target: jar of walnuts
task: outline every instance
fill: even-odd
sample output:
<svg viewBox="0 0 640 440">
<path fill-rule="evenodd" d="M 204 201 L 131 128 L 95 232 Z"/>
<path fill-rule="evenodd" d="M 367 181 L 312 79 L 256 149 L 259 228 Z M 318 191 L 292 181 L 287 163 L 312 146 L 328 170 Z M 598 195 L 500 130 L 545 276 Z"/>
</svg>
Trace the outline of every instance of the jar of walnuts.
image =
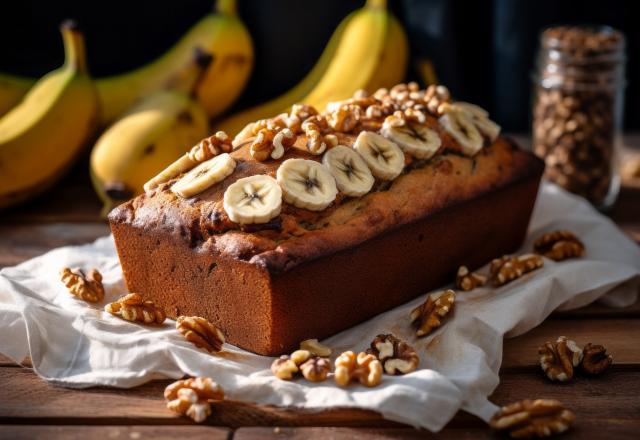
<svg viewBox="0 0 640 440">
<path fill-rule="evenodd" d="M 542 32 L 534 77 L 533 126 L 533 147 L 536 154 L 545 160 L 546 166 L 545 174 L 548 179 L 570 191 L 586 198 L 600 209 L 608 209 L 615 202 L 620 186 L 616 163 L 616 153 L 620 135 L 623 106 L 623 93 L 625 85 L 625 38 L 618 30 L 607 27 L 559 26 L 548 28 Z"/>
</svg>

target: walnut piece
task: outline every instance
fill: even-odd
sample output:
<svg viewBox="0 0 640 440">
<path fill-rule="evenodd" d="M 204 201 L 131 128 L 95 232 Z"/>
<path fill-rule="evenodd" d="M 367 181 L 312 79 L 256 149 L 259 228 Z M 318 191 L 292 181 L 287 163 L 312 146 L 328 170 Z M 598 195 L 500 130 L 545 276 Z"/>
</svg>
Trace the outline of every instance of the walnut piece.
<svg viewBox="0 0 640 440">
<path fill-rule="evenodd" d="M 210 352 L 220 352 L 225 341 L 224 334 L 214 325 L 204 318 L 196 316 L 180 316 L 176 321 L 176 328 L 187 340 L 199 348 L 203 348 Z"/>
<path fill-rule="evenodd" d="M 387 374 L 394 375 L 398 375 L 410 373 L 416 369 L 419 363 L 419 358 L 414 348 L 398 338 L 391 334 L 381 334 L 376 336 L 371 343 L 367 353 L 375 356 L 382 364 L 384 370 Z"/>
<path fill-rule="evenodd" d="M 309 339 L 301 342 L 300 345 L 300 349 L 309 351 L 312 355 L 322 357 L 329 357 L 332 352 L 331 348 L 322 344 L 316 339 Z"/>
<path fill-rule="evenodd" d="M 496 286 L 501 286 L 510 282 L 522 276 L 527 273 L 544 266 L 544 261 L 539 255 L 529 254 L 518 256 L 505 256 L 493 260 L 490 265 L 490 271 L 493 282 Z"/>
<path fill-rule="evenodd" d="M 328 358 L 322 357 L 312 357 L 303 363 L 299 368 L 304 378 L 312 382 L 318 382 L 326 380 L 327 376 L 331 369 L 331 364 Z"/>
<path fill-rule="evenodd" d="M 61 272 L 61 279 L 71 294 L 85 301 L 95 303 L 103 300 L 105 292 L 102 282 L 102 277 L 97 269 L 92 269 L 87 275 L 80 269 L 64 268 Z"/>
<path fill-rule="evenodd" d="M 583 349 L 583 354 L 582 369 L 585 373 L 593 375 L 598 375 L 602 373 L 611 365 L 613 360 L 611 355 L 606 354 L 606 349 L 601 345 L 594 345 L 588 342 Z"/>
<path fill-rule="evenodd" d="M 575 415 L 569 410 L 564 407 L 559 401 L 550 399 L 538 399 L 536 400 L 525 400 L 502 407 L 492 418 L 489 423 L 490 427 L 496 430 L 503 431 L 508 431 L 512 438 L 523 439 L 549 437 L 555 434 L 559 434 L 567 430 L 575 419 Z"/>
<path fill-rule="evenodd" d="M 328 125 L 334 130 L 338 132 L 348 133 L 349 132 L 356 128 L 363 114 L 362 109 L 359 105 L 353 104 L 342 104 L 336 109 L 328 113 L 326 117 Z"/>
<path fill-rule="evenodd" d="M 539 254 L 556 261 L 561 261 L 566 259 L 580 257 L 584 255 L 585 249 L 584 245 L 571 231 L 560 230 L 547 233 L 543 235 L 534 242 L 534 251 Z"/>
<path fill-rule="evenodd" d="M 255 160 L 264 161 L 269 158 L 276 159 L 280 159 L 284 154 L 296 141 L 296 137 L 292 131 L 288 128 L 263 128 L 258 133 L 250 147 L 250 154 Z"/>
<path fill-rule="evenodd" d="M 336 146 L 338 142 L 337 138 L 334 134 L 323 135 L 322 131 L 327 124 L 325 118 L 319 115 L 315 115 L 305 120 L 302 124 L 302 129 L 307 139 L 306 148 L 307 146 L 308 151 L 315 155 L 320 155 L 328 148 Z"/>
<path fill-rule="evenodd" d="M 128 321 L 137 321 L 146 324 L 155 324 L 159 325 L 163 323 L 166 318 L 165 312 L 151 301 L 144 301 L 142 297 L 136 293 L 131 293 L 120 298 L 115 302 L 105 305 L 105 311 Z"/>
<path fill-rule="evenodd" d="M 444 108 L 443 104 L 451 102 L 451 96 L 449 90 L 444 86 L 431 84 L 426 90 L 423 97 L 423 101 L 427 108 L 430 113 L 436 116 L 441 116 L 444 112 Z"/>
<path fill-rule="evenodd" d="M 484 275 L 477 273 L 469 271 L 466 266 L 460 266 L 457 273 L 455 283 L 456 288 L 460 289 L 464 291 L 470 291 L 478 287 L 485 285 L 487 281 L 488 277 Z"/>
<path fill-rule="evenodd" d="M 573 341 L 568 339 L 564 336 L 560 336 L 555 343 L 547 342 L 537 350 L 540 356 L 540 365 L 545 374 L 550 380 L 563 382 L 572 379 L 574 372 L 574 368 L 579 366 L 583 356 L 583 350 Z"/>
<path fill-rule="evenodd" d="M 219 385 L 210 378 L 206 377 L 196 377 L 177 381 L 167 386 L 164 392 L 164 396 L 167 401 L 167 408 L 182 415 L 186 415 L 198 423 L 203 422 L 211 413 L 210 401 L 220 400 L 224 400 L 224 391 Z"/>
<path fill-rule="evenodd" d="M 232 141 L 224 131 L 219 131 L 211 136 L 204 139 L 190 150 L 187 154 L 191 160 L 197 163 L 203 162 L 223 153 L 228 153 L 232 151 Z"/>
<path fill-rule="evenodd" d="M 417 323 L 418 327 L 416 334 L 419 337 L 429 334 L 432 330 L 440 326 L 444 317 L 448 314 L 453 307 L 455 299 L 455 292 L 449 289 L 444 291 L 434 299 L 437 294 L 429 295 L 424 303 L 413 310 L 410 315 L 410 322 Z"/>
<path fill-rule="evenodd" d="M 312 357 L 312 353 L 307 350 L 296 350 L 290 355 L 283 355 L 272 363 L 271 370 L 274 375 L 280 379 L 285 380 L 292 380 L 300 370 L 300 366 Z"/>
<path fill-rule="evenodd" d="M 373 387 L 377 385 L 381 382 L 382 374 L 382 366 L 379 360 L 371 354 L 361 352 L 357 355 L 352 351 L 345 351 L 335 361 L 334 379 L 337 384 L 342 387 L 348 386 L 350 382 L 357 380 L 362 384 L 368 387 Z"/>
</svg>

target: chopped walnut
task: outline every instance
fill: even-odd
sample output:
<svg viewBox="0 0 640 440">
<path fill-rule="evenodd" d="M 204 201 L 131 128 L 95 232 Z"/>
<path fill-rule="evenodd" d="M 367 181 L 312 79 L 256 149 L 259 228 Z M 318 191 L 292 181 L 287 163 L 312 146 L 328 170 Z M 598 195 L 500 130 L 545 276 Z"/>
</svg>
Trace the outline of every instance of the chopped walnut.
<svg viewBox="0 0 640 440">
<path fill-rule="evenodd" d="M 272 363 L 271 370 L 274 375 L 280 379 L 285 380 L 291 380 L 299 371 L 300 366 L 312 357 L 312 354 L 307 350 L 296 350 L 290 355 L 283 355 Z"/>
<path fill-rule="evenodd" d="M 439 116 L 443 114 L 443 108 L 440 106 L 444 103 L 451 103 L 451 96 L 449 90 L 445 86 L 439 85 L 430 85 L 426 90 L 424 95 L 423 100 L 429 112 L 435 116 Z"/>
<path fill-rule="evenodd" d="M 584 254 L 585 248 L 583 244 L 572 232 L 560 230 L 547 233 L 543 235 L 535 241 L 534 246 L 535 252 L 548 258 L 559 261 L 571 258 L 580 257 Z"/>
<path fill-rule="evenodd" d="M 317 382 L 324 381 L 331 369 L 331 364 L 328 358 L 322 357 L 312 357 L 303 363 L 299 368 L 304 378 L 312 382 Z"/>
<path fill-rule="evenodd" d="M 487 281 L 487 276 L 477 273 L 469 271 L 466 266 L 460 266 L 457 273 L 455 283 L 456 288 L 460 289 L 464 291 L 470 291 L 478 287 L 485 285 Z"/>
<path fill-rule="evenodd" d="M 574 372 L 574 368 L 578 366 L 582 360 L 583 354 L 583 350 L 573 341 L 561 335 L 554 344 L 547 342 L 537 350 L 540 356 L 540 365 L 545 374 L 550 380 L 563 382 L 572 379 Z"/>
<path fill-rule="evenodd" d="M 294 104 L 291 109 L 290 116 L 294 116 L 298 117 L 302 122 L 311 117 L 318 115 L 318 111 L 312 106 L 305 104 Z"/>
<path fill-rule="evenodd" d="M 95 303 L 103 300 L 105 292 L 102 282 L 102 277 L 97 269 L 92 269 L 87 275 L 80 269 L 64 268 L 61 272 L 61 279 L 71 294 L 85 301 Z"/>
<path fill-rule="evenodd" d="M 602 373 L 611 365 L 613 360 L 611 355 L 608 355 L 605 348 L 601 345 L 594 345 L 589 343 L 584 346 L 583 351 L 582 370 L 586 373 L 592 375 L 598 375 Z"/>
<path fill-rule="evenodd" d="M 329 357 L 332 352 L 331 348 L 322 344 L 316 339 L 308 339 L 300 343 L 300 349 L 309 351 L 312 355 L 316 356 L 325 357 Z"/>
<path fill-rule="evenodd" d="M 334 135 L 329 135 L 323 136 L 322 131 L 322 125 L 326 123 L 325 119 L 318 116 L 313 116 L 304 121 L 302 125 L 302 128 L 307 138 L 306 148 L 314 155 L 321 155 L 326 149 L 337 145 L 337 137 Z"/>
<path fill-rule="evenodd" d="M 164 392 L 164 396 L 167 401 L 167 408 L 182 415 L 186 415 L 198 423 L 203 422 L 211 413 L 210 401 L 219 400 L 224 400 L 224 392 L 221 387 L 210 378 L 206 377 L 198 377 L 183 380 L 179 380 L 167 386 Z"/>
<path fill-rule="evenodd" d="M 540 256 L 532 254 L 527 254 L 519 256 L 505 256 L 495 259 L 491 263 L 490 268 L 491 278 L 496 286 L 501 286 L 510 282 L 522 276 L 527 273 L 537 269 L 544 265 L 544 261 Z"/>
<path fill-rule="evenodd" d="M 371 346 L 366 352 L 373 355 L 382 363 L 384 370 L 387 374 L 394 375 L 406 374 L 415 370 L 419 363 L 419 358 L 414 348 L 391 334 L 380 334 L 371 342 Z"/>
<path fill-rule="evenodd" d="M 223 333 L 214 325 L 204 318 L 196 316 L 180 316 L 176 321 L 176 329 L 190 342 L 199 348 L 203 348 L 210 352 L 217 352 L 221 351 L 225 338 Z"/>
<path fill-rule="evenodd" d="M 131 293 L 122 297 L 115 302 L 105 305 L 105 311 L 128 321 L 137 321 L 146 324 L 162 324 L 166 318 L 165 312 L 151 301 L 144 301 L 142 297 L 136 293 Z"/>
<path fill-rule="evenodd" d="M 190 150 L 187 154 L 190 159 L 196 163 L 200 163 L 210 159 L 220 154 L 231 152 L 233 148 L 232 141 L 224 131 L 219 131 L 211 136 L 204 139 Z"/>
<path fill-rule="evenodd" d="M 334 380 L 340 386 L 345 387 L 352 381 L 358 381 L 362 384 L 368 387 L 372 387 L 377 385 L 381 382 L 382 374 L 382 366 L 379 360 L 371 354 L 362 352 L 357 355 L 352 351 L 346 351 L 339 356 L 335 361 Z"/>
<path fill-rule="evenodd" d="M 263 161 L 269 158 L 276 159 L 280 159 L 284 154 L 295 142 L 296 138 L 292 131 L 288 128 L 264 128 L 259 131 L 250 148 L 250 153 L 253 158 L 259 161 Z"/>
<path fill-rule="evenodd" d="M 412 323 L 417 323 L 418 327 L 416 334 L 419 337 L 429 334 L 432 330 L 440 326 L 444 317 L 448 314 L 453 307 L 455 299 L 455 292 L 449 289 L 442 292 L 438 297 L 434 299 L 435 294 L 429 295 L 424 303 L 413 310 L 410 315 L 410 319 Z"/>
<path fill-rule="evenodd" d="M 360 106 L 353 104 L 343 104 L 333 111 L 332 111 L 326 115 L 328 125 L 335 131 L 340 132 L 347 133 L 355 129 L 362 116 L 362 109 Z"/>
<path fill-rule="evenodd" d="M 490 427 L 496 430 L 503 431 L 508 431 L 512 438 L 521 438 L 548 437 L 555 434 L 559 434 L 567 430 L 575 419 L 575 415 L 569 410 L 564 407 L 559 401 L 550 399 L 538 399 L 536 400 L 525 400 L 502 407 L 492 418 L 489 423 Z"/>
</svg>

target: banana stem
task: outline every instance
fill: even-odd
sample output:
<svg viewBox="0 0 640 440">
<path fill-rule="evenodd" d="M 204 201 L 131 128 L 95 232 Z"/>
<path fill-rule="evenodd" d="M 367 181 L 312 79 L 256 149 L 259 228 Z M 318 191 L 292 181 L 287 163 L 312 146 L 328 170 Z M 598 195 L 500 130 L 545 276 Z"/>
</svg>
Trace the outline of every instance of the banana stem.
<svg viewBox="0 0 640 440">
<path fill-rule="evenodd" d="M 386 9 L 387 7 L 387 0 L 367 0 L 366 3 L 365 7 L 374 9 L 375 8 Z"/>
<path fill-rule="evenodd" d="M 236 0 L 217 0 L 216 2 L 215 11 L 223 15 L 237 15 L 237 4 Z"/>
<path fill-rule="evenodd" d="M 82 33 L 75 22 L 71 21 L 65 21 L 60 27 L 60 31 L 62 35 L 65 54 L 65 65 L 77 71 L 84 72 L 88 71 L 87 67 L 84 37 Z"/>
</svg>

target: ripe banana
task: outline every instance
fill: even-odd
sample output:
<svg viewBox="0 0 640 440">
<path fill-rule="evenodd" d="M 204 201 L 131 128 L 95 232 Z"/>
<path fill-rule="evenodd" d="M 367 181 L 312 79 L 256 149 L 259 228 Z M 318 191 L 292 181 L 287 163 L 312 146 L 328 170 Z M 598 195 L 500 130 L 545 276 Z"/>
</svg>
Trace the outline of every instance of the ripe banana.
<svg viewBox="0 0 640 440">
<path fill-rule="evenodd" d="M 318 162 L 312 160 L 300 159 L 288 159 L 281 164 L 278 169 L 276 174 L 278 183 L 282 189 L 284 200 L 289 203 L 297 207 L 315 211 L 319 211 L 324 209 L 335 200 L 337 193 L 336 182 L 328 169 Z"/>
<path fill-rule="evenodd" d="M 323 163 L 329 170 L 335 179 L 337 187 L 341 192 L 349 196 L 355 197 L 359 197 L 364 195 L 370 191 L 375 181 L 374 177 L 363 159 L 357 152 L 350 148 L 342 145 L 338 145 L 325 153 L 323 157 Z"/>
<path fill-rule="evenodd" d="M 223 205 L 226 212 L 230 219 L 234 222 L 242 224 L 248 224 L 265 223 L 269 221 L 280 214 L 282 203 L 282 191 L 276 180 L 269 176 L 265 175 L 256 175 L 239 179 L 228 187 L 225 191 Z"/>
<path fill-rule="evenodd" d="M 405 76 L 408 57 L 408 45 L 406 35 L 398 20 L 386 10 L 386 0 L 367 0 L 366 5 L 345 18 L 336 29 L 315 66 L 305 78 L 288 92 L 270 101 L 228 117 L 213 124 L 217 129 L 224 130 L 232 136 L 240 132 L 248 123 L 273 116 L 289 109 L 294 103 L 303 102 L 313 105 L 320 110 L 326 103 L 351 97 L 356 90 L 365 89 L 372 92 L 381 87 L 390 87 L 401 81 Z"/>
<path fill-rule="evenodd" d="M 34 79 L 8 74 L 0 73 L 0 116 L 4 115 L 19 103 L 35 83 Z"/>
<path fill-rule="evenodd" d="M 188 172 L 172 185 L 171 191 L 184 198 L 189 198 L 204 191 L 215 184 L 223 180 L 233 172 L 236 166 L 235 160 L 227 153 L 223 153 L 208 160 L 200 164 Z"/>
<path fill-rule="evenodd" d="M 217 12 L 209 14 L 196 23 L 179 41 L 162 56 L 146 65 L 127 73 L 96 80 L 102 112 L 101 121 L 102 125 L 106 125 L 122 115 L 133 105 L 143 98 L 156 91 L 168 88 L 181 88 L 183 68 L 190 63 L 194 48 L 198 47 L 207 52 L 213 54 L 214 61 L 210 66 L 196 92 L 196 96 L 210 117 L 215 117 L 232 104 L 242 91 L 249 77 L 253 64 L 253 48 L 249 33 L 237 15 L 236 8 L 236 0 L 217 0 Z M 0 74 L 0 115 L 3 108 L 12 105 L 16 98 L 24 92 L 25 84 L 33 84 L 33 79 Z"/>
<path fill-rule="evenodd" d="M 363 131 L 358 136 L 353 147 L 362 157 L 375 177 L 384 180 L 393 180 L 401 173 L 404 167 L 404 155 L 401 149 L 395 143 L 376 133 L 367 131 Z"/>
<path fill-rule="evenodd" d="M 65 62 L 62 67 L 48 74 L 38 81 L 17 106 L 0 119 L 0 207 L 7 207 L 43 191 L 67 170 L 78 156 L 88 139 L 93 135 L 98 117 L 98 99 L 96 91 L 87 70 L 83 36 L 73 22 L 66 22 L 60 27 L 65 49 Z"/>
<path fill-rule="evenodd" d="M 90 166 L 92 180 L 96 191 L 105 204 L 103 214 L 107 213 L 114 205 L 142 192 L 144 184 L 171 163 L 191 146 L 208 134 L 208 117 L 202 106 L 183 91 L 171 90 L 164 90 L 155 93 L 138 104 L 103 133 L 96 143 L 91 154 Z M 206 56 L 198 50 L 185 79 L 191 82 L 192 90 L 195 90 L 207 68 Z"/>
</svg>

